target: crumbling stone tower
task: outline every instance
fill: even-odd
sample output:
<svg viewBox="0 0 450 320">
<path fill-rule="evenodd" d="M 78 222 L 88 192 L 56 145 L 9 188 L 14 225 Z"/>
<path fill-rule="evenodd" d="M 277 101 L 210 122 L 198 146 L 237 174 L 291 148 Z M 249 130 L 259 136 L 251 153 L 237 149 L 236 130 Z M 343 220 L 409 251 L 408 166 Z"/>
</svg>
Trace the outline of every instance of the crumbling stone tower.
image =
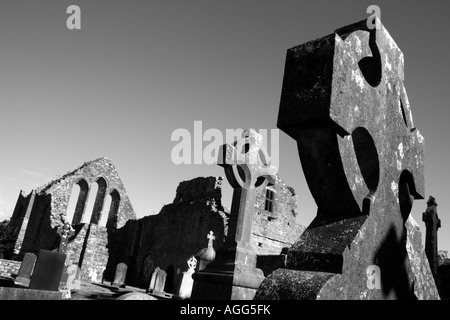
<svg viewBox="0 0 450 320">
<path fill-rule="evenodd" d="M 108 158 L 100 158 L 84 164 L 80 167 L 56 179 L 26 195 L 20 192 L 11 220 L 10 225 L 19 229 L 15 246 L 16 258 L 20 259 L 27 251 L 36 253 L 41 249 L 54 250 L 58 245 L 59 238 L 56 231 L 57 227 L 61 226 L 64 220 L 68 220 L 75 230 L 75 234 L 69 241 L 66 264 L 77 264 L 81 269 L 82 278 L 87 279 L 93 271 L 100 276 L 105 268 L 108 258 L 108 234 L 116 229 L 121 227 L 130 219 L 136 219 L 136 216 L 121 180 L 113 163 Z M 89 204 L 93 204 L 92 208 L 87 206 L 90 198 Z"/>
</svg>

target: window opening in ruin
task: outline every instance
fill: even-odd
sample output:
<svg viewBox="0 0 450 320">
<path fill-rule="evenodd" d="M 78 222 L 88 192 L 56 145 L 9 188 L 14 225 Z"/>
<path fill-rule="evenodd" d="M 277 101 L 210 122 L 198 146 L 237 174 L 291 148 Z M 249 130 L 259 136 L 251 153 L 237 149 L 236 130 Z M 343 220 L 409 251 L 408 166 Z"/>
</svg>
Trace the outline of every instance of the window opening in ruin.
<svg viewBox="0 0 450 320">
<path fill-rule="evenodd" d="M 105 198 L 105 199 L 103 207 L 101 214 L 101 217 L 98 225 L 104 227 L 106 227 L 108 217 L 109 213 L 112 203 L 112 198 L 111 194 L 108 194 Z"/>
<path fill-rule="evenodd" d="M 263 210 L 269 211 L 267 212 L 273 213 L 273 205 L 275 193 L 274 189 L 266 188 L 266 194 L 265 205 L 265 209 Z"/>
<path fill-rule="evenodd" d="M 96 181 L 97 186 L 98 184 L 98 191 L 97 191 L 91 217 L 90 223 L 94 224 L 98 224 L 101 218 L 102 211 L 106 193 L 107 188 L 107 184 L 106 180 L 102 177 L 99 177 Z"/>
<path fill-rule="evenodd" d="M 80 224 L 85 211 L 87 196 L 89 191 L 89 186 L 85 179 L 80 179 L 77 183 L 72 186 L 72 191 L 66 213 L 68 221 L 71 221 L 72 225 Z"/>
<path fill-rule="evenodd" d="M 96 196 L 98 192 L 98 184 L 96 183 L 92 183 L 90 187 L 89 194 L 88 193 L 86 208 L 85 213 L 82 218 L 81 223 L 89 223 L 91 219 L 93 210 L 95 203 Z"/>
<path fill-rule="evenodd" d="M 110 194 L 112 199 L 111 205 L 109 210 L 108 215 L 106 226 L 108 228 L 116 227 L 117 225 L 118 214 L 120 203 L 120 195 L 118 191 L 114 189 Z"/>
</svg>

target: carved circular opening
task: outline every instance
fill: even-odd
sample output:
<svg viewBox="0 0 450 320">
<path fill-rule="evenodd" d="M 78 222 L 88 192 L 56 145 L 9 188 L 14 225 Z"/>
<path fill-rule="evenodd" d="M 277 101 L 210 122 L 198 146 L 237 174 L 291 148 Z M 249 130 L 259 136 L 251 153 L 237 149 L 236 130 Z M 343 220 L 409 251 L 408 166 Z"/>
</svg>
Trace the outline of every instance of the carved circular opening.
<svg viewBox="0 0 450 320">
<path fill-rule="evenodd" d="M 360 169 L 362 175 L 367 187 L 372 194 L 376 191 L 379 183 L 380 168 L 378 154 L 374 141 L 369 133 L 366 129 L 362 127 L 357 127 L 352 133 L 352 139 L 358 165 Z"/>
<path fill-rule="evenodd" d="M 248 143 L 244 143 L 246 144 L 242 145 L 241 154 L 245 154 L 249 152 L 250 148 L 250 144 Z"/>
<path fill-rule="evenodd" d="M 382 71 L 381 58 L 379 50 L 377 45 L 375 41 L 375 34 L 373 31 L 370 36 L 369 45 L 373 56 L 368 56 L 361 59 L 358 63 L 358 65 L 365 79 L 372 87 L 376 87 L 380 84 L 382 76 Z"/>
</svg>

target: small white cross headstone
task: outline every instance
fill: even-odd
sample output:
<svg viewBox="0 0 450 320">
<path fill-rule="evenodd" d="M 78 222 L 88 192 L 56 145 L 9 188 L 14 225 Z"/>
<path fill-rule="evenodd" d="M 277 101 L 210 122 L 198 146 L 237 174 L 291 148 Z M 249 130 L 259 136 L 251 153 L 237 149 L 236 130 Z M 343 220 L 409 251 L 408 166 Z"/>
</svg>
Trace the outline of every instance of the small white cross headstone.
<svg viewBox="0 0 450 320">
<path fill-rule="evenodd" d="M 192 289 L 194 281 L 192 277 L 195 271 L 195 269 L 197 265 L 197 259 L 193 256 L 191 256 L 187 261 L 188 268 L 189 269 L 184 272 L 183 273 L 182 279 L 181 281 L 178 295 L 180 299 L 187 299 L 191 297 Z"/>
<path fill-rule="evenodd" d="M 207 234 L 207 239 L 209 239 L 208 243 L 208 247 L 213 247 L 213 242 L 215 239 L 215 237 L 213 231 L 210 231 L 208 235 Z"/>
</svg>

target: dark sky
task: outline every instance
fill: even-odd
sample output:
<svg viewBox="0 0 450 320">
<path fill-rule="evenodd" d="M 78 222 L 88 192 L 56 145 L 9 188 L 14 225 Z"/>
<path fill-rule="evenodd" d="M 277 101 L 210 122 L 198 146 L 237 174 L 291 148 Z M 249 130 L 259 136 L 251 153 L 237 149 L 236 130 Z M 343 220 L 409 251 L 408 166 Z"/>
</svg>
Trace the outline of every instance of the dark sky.
<svg viewBox="0 0 450 320">
<path fill-rule="evenodd" d="M 200 176 L 223 175 L 223 169 L 214 165 L 174 165 L 171 160 L 171 150 L 177 144 L 171 141 L 171 132 L 182 127 L 193 133 L 194 121 L 202 121 L 203 129 L 216 128 L 222 131 L 239 128 L 272 129 L 276 128 L 286 50 L 291 47 L 332 33 L 335 29 L 368 17 L 366 7 L 376 3 L 381 9 L 381 20 L 405 55 L 405 83 L 416 127 L 422 132 L 426 142 L 426 199 L 430 194 L 436 197 L 442 225 L 439 235 L 440 249 L 450 250 L 449 185 L 449 109 L 446 95 L 449 89 L 448 1 L 251 1 L 154 0 L 150 1 L 2 1 L 0 5 L 0 107 L 2 112 L 0 130 L 0 218 L 10 217 L 20 190 L 29 191 L 95 158 L 106 156 L 114 161 L 138 216 L 157 213 L 163 204 L 172 202 L 178 182 Z M 288 185 L 293 185 L 299 196 L 299 222 L 307 226 L 316 213 L 316 206 L 306 185 L 294 141 L 280 132 L 279 173 Z M 81 30 L 67 30 L 66 25 L 66 7 L 76 3 L 81 9 Z M 426 208 L 425 201 L 415 201 L 413 215 L 423 229 L 421 214 Z M 225 186 L 224 206 L 230 206 L 230 186 Z"/>
</svg>

